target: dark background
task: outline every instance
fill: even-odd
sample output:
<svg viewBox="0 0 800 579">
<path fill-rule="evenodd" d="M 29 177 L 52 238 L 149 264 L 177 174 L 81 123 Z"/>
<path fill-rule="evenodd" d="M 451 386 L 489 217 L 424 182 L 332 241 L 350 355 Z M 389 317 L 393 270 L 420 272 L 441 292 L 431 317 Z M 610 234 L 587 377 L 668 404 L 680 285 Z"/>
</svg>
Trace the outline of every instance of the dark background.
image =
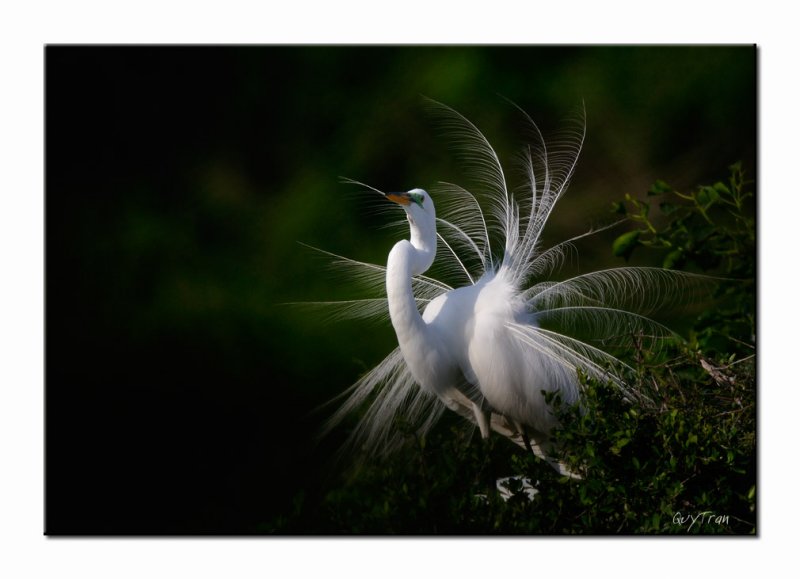
<svg viewBox="0 0 800 579">
<path fill-rule="evenodd" d="M 424 111 L 422 94 L 445 102 L 475 121 L 508 160 L 522 136 L 505 96 L 526 109 L 546 132 L 583 102 L 587 112 L 587 138 L 574 181 L 546 233 L 552 242 L 610 220 L 609 203 L 629 193 L 642 196 L 657 178 L 684 189 L 726 178 L 728 165 L 741 159 L 751 177 L 755 168 L 756 53 L 754 47 L 49 47 L 46 54 L 46 533 L 51 534 L 249 534 L 269 529 L 270 521 L 289 512 L 298 490 L 317 497 L 338 482 L 327 459 L 342 437 L 337 433 L 317 447 L 312 442 L 325 413 L 311 410 L 343 390 L 394 346 L 391 328 L 345 323 L 332 326 L 285 302 L 351 297 L 351 282 L 326 275 L 316 257 L 297 242 L 301 241 L 362 260 L 383 263 L 397 234 L 380 228 L 389 217 L 374 214 L 355 186 L 339 183 L 342 174 L 389 191 L 430 186 L 440 179 L 462 183 L 461 172 Z M 569 267 L 587 270 L 610 262 L 610 236 L 582 247 L 582 259 Z"/>
</svg>

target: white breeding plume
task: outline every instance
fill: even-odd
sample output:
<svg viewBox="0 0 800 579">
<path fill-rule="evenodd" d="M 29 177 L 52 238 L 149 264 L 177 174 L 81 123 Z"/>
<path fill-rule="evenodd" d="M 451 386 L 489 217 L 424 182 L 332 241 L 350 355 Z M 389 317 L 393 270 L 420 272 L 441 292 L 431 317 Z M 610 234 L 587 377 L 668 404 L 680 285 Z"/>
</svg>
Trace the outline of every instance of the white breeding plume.
<svg viewBox="0 0 800 579">
<path fill-rule="evenodd" d="M 503 167 L 488 140 L 468 119 L 447 106 L 431 101 L 431 106 L 453 137 L 459 155 L 477 186 L 474 193 L 451 183 L 439 183 L 430 194 L 422 189 L 390 194 L 352 180 L 398 204 L 406 213 L 411 239 L 399 241 L 390 251 L 386 266 L 360 262 L 320 250 L 341 271 L 364 282 L 375 292 L 376 298 L 315 304 L 339 318 L 391 318 L 399 346 L 342 395 L 347 398 L 327 424 L 328 431 L 355 409 L 369 405 L 349 441 L 356 448 L 371 455 L 389 453 L 403 440 L 394 423 L 399 416 L 425 434 L 448 407 L 478 426 L 484 439 L 493 430 L 536 453 L 561 472 L 566 470 L 550 457 L 549 435 L 558 422 L 544 396 L 556 392 L 567 405 L 580 402 L 582 385 L 577 373 L 613 383 L 632 404 L 647 403 L 648 397 L 629 380 L 631 368 L 607 350 L 617 346 L 633 346 L 632 336 L 646 340 L 650 348 L 673 333 L 647 316 L 656 308 L 691 299 L 687 292 L 702 282 L 703 277 L 659 268 L 623 267 L 589 273 L 561 281 L 546 280 L 561 263 L 572 241 L 608 228 L 591 231 L 546 249 L 541 247 L 540 235 L 559 198 L 566 192 L 584 141 L 585 123 L 582 113 L 571 128 L 546 144 L 536 124 L 520 110 L 534 138 L 523 150 L 525 190 L 509 191 Z M 424 274 L 436 260 L 465 282 L 456 288 Z M 492 243 L 501 240 L 501 252 L 495 254 Z"/>
</svg>

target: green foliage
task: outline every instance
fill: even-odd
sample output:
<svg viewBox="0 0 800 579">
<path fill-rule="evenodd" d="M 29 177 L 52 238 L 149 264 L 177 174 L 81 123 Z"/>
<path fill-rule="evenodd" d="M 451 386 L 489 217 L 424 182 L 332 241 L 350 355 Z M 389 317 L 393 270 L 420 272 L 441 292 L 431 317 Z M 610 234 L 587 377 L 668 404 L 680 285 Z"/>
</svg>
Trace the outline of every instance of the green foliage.
<svg viewBox="0 0 800 579">
<path fill-rule="evenodd" d="M 640 200 L 626 194 L 624 202 L 614 204 L 615 212 L 625 214 L 643 227 L 622 235 L 614 242 L 615 252 L 618 245 L 624 246 L 628 257 L 637 246 L 667 250 L 662 267 L 684 269 L 691 264 L 705 271 L 721 268 L 729 275 L 753 277 L 753 259 L 742 259 L 748 254 L 752 257 L 755 242 L 754 221 L 751 211 L 752 193 L 747 190 L 741 164 L 731 165 L 728 183 L 718 182 L 711 186 L 702 186 L 686 194 L 677 191 L 662 181 L 658 181 L 647 191 L 648 201 Z M 656 202 L 667 223 L 660 228 L 651 214 L 652 207 Z"/>
<path fill-rule="evenodd" d="M 557 396 L 548 399 L 564 426 L 553 433 L 559 459 L 582 478 L 563 477 L 544 462 L 498 437 L 483 442 L 475 429 L 464 430 L 455 417 L 447 417 L 426 441 L 409 431 L 407 448 L 385 462 L 366 465 L 344 478 L 328 492 L 261 530 L 280 533 L 361 534 L 749 534 L 756 532 L 754 316 L 754 222 L 741 166 L 732 166 L 730 180 L 684 194 L 659 181 L 647 192 L 647 201 L 628 197 L 614 209 L 627 214 L 640 227 L 617 238 L 612 253 L 629 258 L 638 252 L 657 252 L 665 267 L 688 268 L 721 275 L 714 308 L 708 308 L 694 321 L 686 341 L 676 340 L 659 353 L 643 349 L 641 340 L 632 339 L 629 362 L 636 370 L 639 390 L 650 393 L 651 400 L 645 405 L 630 405 L 612 385 L 583 379 L 584 395 L 581 407 L 563 405 Z M 506 501 L 493 489 L 496 478 L 516 475 L 508 486 L 513 496 Z M 525 493 L 519 477 L 527 477 L 538 491 L 531 501 Z M 652 211 L 656 201 L 661 213 Z"/>
<path fill-rule="evenodd" d="M 753 376 L 742 370 L 734 381 L 731 373 L 726 374 L 728 382 L 716 382 L 702 364 L 693 364 L 700 357 L 677 351 L 671 360 L 652 360 L 645 356 L 641 378 L 655 384 L 658 397 L 653 406 L 648 408 L 632 407 L 620 397 L 617 390 L 605 384 L 587 383 L 582 408 L 564 408 L 554 401 L 565 427 L 554 436 L 562 445 L 562 460 L 585 477 L 580 481 L 564 481 L 562 485 L 540 485 L 542 504 L 559 504 L 559 512 L 543 509 L 550 517 L 550 530 L 557 532 L 602 533 L 749 533 L 755 531 L 755 468 L 754 413 L 751 393 Z M 697 519 L 690 529 L 691 518 L 702 514 L 727 517 L 722 524 Z"/>
<path fill-rule="evenodd" d="M 730 175 L 726 183 L 718 182 L 710 186 L 701 186 L 688 193 L 681 193 L 662 181 L 657 181 L 647 193 L 647 202 L 627 195 L 624 202 L 614 204 L 615 211 L 629 216 L 631 220 L 640 225 L 638 229 L 622 234 L 614 243 L 614 253 L 629 259 L 636 249 L 659 254 L 664 268 L 692 270 L 721 276 L 715 304 L 700 316 L 690 337 L 694 344 L 708 355 L 741 357 L 752 354 L 755 337 L 755 231 L 753 211 L 753 194 L 749 189 L 740 163 L 730 166 Z M 652 211 L 656 205 L 660 211 Z"/>
</svg>

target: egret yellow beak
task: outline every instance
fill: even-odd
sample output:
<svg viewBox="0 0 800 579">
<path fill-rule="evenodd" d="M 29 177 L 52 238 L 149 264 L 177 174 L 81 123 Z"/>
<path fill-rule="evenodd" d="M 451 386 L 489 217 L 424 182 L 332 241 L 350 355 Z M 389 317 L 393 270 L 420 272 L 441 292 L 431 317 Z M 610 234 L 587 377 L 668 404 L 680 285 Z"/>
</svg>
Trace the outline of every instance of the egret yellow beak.
<svg viewBox="0 0 800 579">
<path fill-rule="evenodd" d="M 409 193 L 399 192 L 401 193 L 389 193 L 385 194 L 386 198 L 392 201 L 401 205 L 411 205 L 412 200 Z"/>
</svg>

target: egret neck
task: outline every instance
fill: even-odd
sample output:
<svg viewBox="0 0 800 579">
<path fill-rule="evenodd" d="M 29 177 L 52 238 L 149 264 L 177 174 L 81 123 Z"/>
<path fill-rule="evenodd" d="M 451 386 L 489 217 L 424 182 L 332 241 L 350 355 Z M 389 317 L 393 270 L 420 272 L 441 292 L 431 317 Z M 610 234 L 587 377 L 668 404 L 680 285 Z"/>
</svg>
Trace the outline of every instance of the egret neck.
<svg viewBox="0 0 800 579">
<path fill-rule="evenodd" d="M 402 349 L 406 349 L 412 341 L 424 342 L 426 338 L 426 325 L 421 316 L 415 301 L 411 282 L 412 277 L 424 273 L 434 261 L 436 249 L 435 215 L 426 214 L 425 210 L 414 205 L 414 210 L 407 212 L 410 225 L 410 240 L 401 240 L 392 249 L 387 260 L 386 283 L 390 317 Z"/>
</svg>

